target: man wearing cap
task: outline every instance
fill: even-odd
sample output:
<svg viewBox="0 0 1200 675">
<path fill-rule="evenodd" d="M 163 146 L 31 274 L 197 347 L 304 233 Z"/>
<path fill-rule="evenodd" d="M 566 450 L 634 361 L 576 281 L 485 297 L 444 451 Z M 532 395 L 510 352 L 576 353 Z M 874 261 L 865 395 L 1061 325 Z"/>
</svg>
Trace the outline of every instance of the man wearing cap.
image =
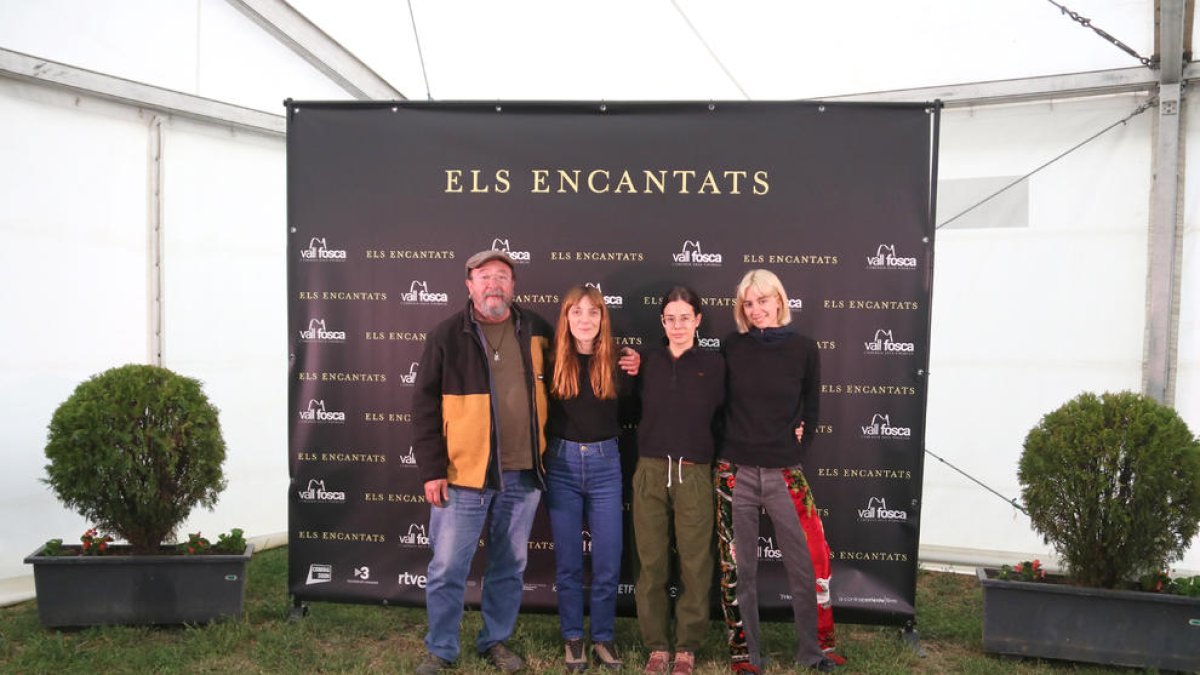
<svg viewBox="0 0 1200 675">
<path fill-rule="evenodd" d="M 544 425 L 547 417 L 546 378 L 553 332 L 546 320 L 513 304 L 514 263 L 504 251 L 484 250 L 466 260 L 466 286 L 471 299 L 465 309 L 439 324 L 427 337 L 413 400 L 414 448 L 427 502 L 431 505 L 429 536 L 433 555 L 427 571 L 426 602 L 429 628 L 425 640 L 428 653 L 416 672 L 429 675 L 449 668 L 459 656 L 459 635 L 467 576 L 481 536 L 485 537 L 487 558 L 482 587 L 481 611 L 482 627 L 474 644 L 480 655 L 505 673 L 522 670 L 524 661 L 504 644 L 514 629 L 521 601 L 530 532 L 544 483 L 541 456 L 545 448 Z M 635 375 L 640 360 L 632 350 L 621 366 Z"/>
</svg>

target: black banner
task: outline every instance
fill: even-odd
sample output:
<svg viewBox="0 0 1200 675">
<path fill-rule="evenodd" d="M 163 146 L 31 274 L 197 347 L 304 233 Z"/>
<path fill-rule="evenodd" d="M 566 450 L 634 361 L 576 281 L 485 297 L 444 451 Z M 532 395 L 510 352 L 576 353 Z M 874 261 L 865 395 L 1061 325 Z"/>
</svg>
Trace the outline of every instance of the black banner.
<svg viewBox="0 0 1200 675">
<path fill-rule="evenodd" d="M 819 343 L 822 361 L 821 423 L 805 466 L 833 553 L 833 603 L 839 620 L 893 625 L 914 617 L 930 318 L 937 107 L 911 105 L 788 103 L 554 104 L 514 103 L 288 103 L 289 502 L 290 590 L 297 599 L 424 604 L 428 517 L 410 443 L 412 388 L 427 330 L 466 304 L 464 261 L 481 248 L 506 249 L 516 262 L 517 303 L 554 321 L 561 293 L 573 283 L 599 286 L 611 311 L 619 343 L 643 349 L 660 343 L 659 295 L 675 283 L 688 283 L 705 298 L 700 346 L 714 350 L 734 328 L 732 294 L 743 273 L 758 266 L 777 272 L 792 299 L 793 325 Z M 534 525 L 524 602 L 529 609 L 554 609 L 552 540 L 544 510 Z M 764 518 L 760 548 L 763 613 L 789 611 L 785 579 L 768 521 Z M 619 595 L 619 611 L 632 614 L 633 596 L 628 570 Z M 467 600 L 477 604 L 483 556 L 477 556 Z"/>
</svg>

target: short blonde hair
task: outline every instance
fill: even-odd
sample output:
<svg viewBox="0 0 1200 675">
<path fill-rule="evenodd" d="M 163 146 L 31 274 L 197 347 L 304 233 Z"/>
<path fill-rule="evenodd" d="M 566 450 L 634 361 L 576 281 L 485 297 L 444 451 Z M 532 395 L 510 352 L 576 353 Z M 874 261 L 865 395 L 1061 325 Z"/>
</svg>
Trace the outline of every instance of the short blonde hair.
<svg viewBox="0 0 1200 675">
<path fill-rule="evenodd" d="M 776 295 L 779 299 L 780 307 L 778 317 L 778 322 L 780 326 L 788 325 L 791 321 L 791 314 L 787 294 L 779 278 L 771 271 L 764 269 L 753 269 L 745 274 L 736 289 L 736 295 L 734 307 L 734 318 L 740 333 L 747 333 L 750 327 L 750 323 L 745 315 L 742 305 L 747 293 L 752 289 L 762 296 Z"/>
</svg>

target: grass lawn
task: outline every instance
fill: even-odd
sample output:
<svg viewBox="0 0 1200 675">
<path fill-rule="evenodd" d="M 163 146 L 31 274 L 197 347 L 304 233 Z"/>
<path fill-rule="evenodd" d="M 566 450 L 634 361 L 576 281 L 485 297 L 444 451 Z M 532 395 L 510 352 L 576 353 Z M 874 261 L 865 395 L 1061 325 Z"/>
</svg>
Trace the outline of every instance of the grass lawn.
<svg viewBox="0 0 1200 675">
<path fill-rule="evenodd" d="M 290 604 L 286 584 L 286 548 L 279 548 L 256 555 L 249 566 L 245 620 L 204 626 L 141 628 L 111 627 L 52 631 L 39 626 L 33 601 L 0 609 L 0 672 L 7 673 L 343 673 L 410 672 L 423 656 L 424 609 L 313 603 L 308 617 L 292 624 L 286 619 Z M 1115 673 L 1132 671 L 988 656 L 981 649 L 981 593 L 974 576 L 921 571 L 918 583 L 918 628 L 926 657 L 920 658 L 901 641 L 896 628 L 839 625 L 839 650 L 850 659 L 840 673 Z M 561 672 L 561 649 L 555 616 L 531 614 L 522 616 L 510 645 L 527 659 L 530 673 Z M 768 672 L 798 672 L 784 667 L 791 649 L 790 624 L 764 624 L 764 644 L 775 665 Z M 634 619 L 618 619 L 618 647 L 623 649 L 627 663 L 624 673 L 640 673 L 645 655 L 639 644 Z M 713 622 L 708 643 L 698 654 L 697 673 L 727 673 L 722 630 Z M 467 652 L 459 661 L 459 673 L 495 673 L 468 648 L 480 622 L 477 612 L 467 612 L 463 634 Z"/>
</svg>

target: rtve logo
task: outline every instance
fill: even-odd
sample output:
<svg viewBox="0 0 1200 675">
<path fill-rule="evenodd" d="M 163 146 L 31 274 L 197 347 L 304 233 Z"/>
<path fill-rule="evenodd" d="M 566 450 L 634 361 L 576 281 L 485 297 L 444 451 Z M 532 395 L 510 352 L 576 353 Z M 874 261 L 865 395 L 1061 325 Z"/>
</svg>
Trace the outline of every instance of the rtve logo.
<svg viewBox="0 0 1200 675">
<path fill-rule="evenodd" d="M 914 257 L 903 257 L 896 255 L 895 244 L 880 244 L 874 256 L 867 256 L 868 267 L 872 269 L 906 269 L 915 270 L 917 266 L 917 259 Z"/>
<path fill-rule="evenodd" d="M 605 295 L 599 283 L 588 282 L 584 284 L 587 287 L 595 288 L 602 296 L 603 301 L 606 306 L 618 308 L 623 307 L 623 296 L 615 295 L 616 296 Z"/>
<path fill-rule="evenodd" d="M 425 575 L 415 574 L 404 572 L 398 575 L 398 584 L 402 586 L 416 586 L 417 588 L 424 589 L 426 588 L 427 579 Z"/>
<path fill-rule="evenodd" d="M 529 251 L 518 251 L 512 250 L 509 243 L 509 239 L 494 238 L 491 246 L 491 250 L 506 252 L 510 258 L 515 262 L 528 263 L 531 259 L 531 255 Z"/>
<path fill-rule="evenodd" d="M 886 414 L 875 413 L 872 417 L 871 422 L 867 425 L 861 427 L 863 437 L 872 438 L 900 438 L 907 439 L 911 437 L 911 428 L 898 426 L 893 426 L 890 422 L 890 416 Z"/>
<path fill-rule="evenodd" d="M 306 410 L 299 411 L 299 417 L 302 422 L 331 423 L 345 423 L 345 413 L 340 411 L 335 411 L 327 410 L 324 400 L 310 399 Z"/>
<path fill-rule="evenodd" d="M 402 302 L 409 303 L 434 304 L 448 304 L 449 299 L 447 293 L 429 292 L 427 281 L 419 280 L 413 280 L 410 284 L 410 288 L 408 292 L 401 292 L 401 298 Z"/>
<path fill-rule="evenodd" d="M 857 510 L 860 520 L 867 521 L 884 521 L 901 522 L 907 520 L 908 516 L 907 512 L 902 510 L 893 510 L 888 508 L 884 498 L 880 497 L 871 497 L 866 508 Z"/>
<path fill-rule="evenodd" d="M 399 535 L 400 543 L 410 546 L 414 546 L 429 547 L 429 539 L 424 525 L 416 523 L 411 523 L 406 534 Z"/>
<path fill-rule="evenodd" d="M 412 362 L 407 374 L 401 374 L 399 379 L 403 385 L 414 385 L 417 374 L 417 369 L 419 365 L 419 362 Z"/>
<path fill-rule="evenodd" d="M 684 265 L 709 265 L 718 266 L 722 264 L 722 255 L 718 253 L 716 254 L 706 254 L 702 252 L 701 245 L 699 240 L 685 240 L 679 253 L 672 254 L 673 263 Z"/>
<path fill-rule="evenodd" d="M 327 490 L 323 479 L 310 479 L 307 484 L 307 488 L 298 492 L 299 497 L 301 501 L 309 503 L 345 503 L 345 493 L 342 491 L 331 491 Z"/>
<path fill-rule="evenodd" d="M 915 351 L 915 345 L 911 342 L 903 342 L 894 340 L 893 333 L 891 330 L 881 329 L 877 329 L 872 340 L 864 342 L 865 352 L 869 354 L 913 354 Z"/>
<path fill-rule="evenodd" d="M 339 261 L 344 262 L 347 258 L 347 254 L 345 250 L 333 249 L 328 248 L 325 237 L 314 237 L 310 239 L 308 247 L 300 251 L 301 259 L 305 261 Z"/>
<path fill-rule="evenodd" d="M 326 321 L 322 318 L 311 318 L 307 330 L 299 331 L 301 341 L 310 342 L 314 341 L 323 342 L 345 341 L 347 334 L 343 331 L 333 331 L 327 330 Z"/>
</svg>

